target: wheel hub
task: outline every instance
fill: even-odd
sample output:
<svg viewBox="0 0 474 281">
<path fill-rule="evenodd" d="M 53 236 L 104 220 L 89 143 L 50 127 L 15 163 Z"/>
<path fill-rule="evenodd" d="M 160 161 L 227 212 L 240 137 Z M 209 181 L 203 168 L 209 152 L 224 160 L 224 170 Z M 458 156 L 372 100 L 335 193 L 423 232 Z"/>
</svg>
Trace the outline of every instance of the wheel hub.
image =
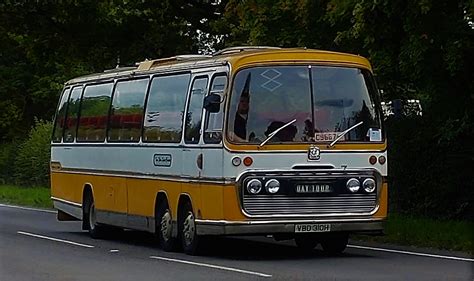
<svg viewBox="0 0 474 281">
<path fill-rule="evenodd" d="M 167 209 L 162 217 L 160 227 L 161 235 L 163 239 L 163 240 L 167 241 L 172 238 L 171 237 L 172 227 L 172 222 L 171 215 L 168 209 Z"/>
<path fill-rule="evenodd" d="M 184 228 L 183 230 L 184 242 L 188 245 L 192 244 L 194 238 L 195 232 L 195 228 L 194 215 L 190 212 L 189 212 L 184 221 Z"/>
<path fill-rule="evenodd" d="M 90 204 L 89 215 L 89 226 L 92 231 L 95 227 L 96 223 L 96 216 L 94 203 L 92 203 Z"/>
</svg>

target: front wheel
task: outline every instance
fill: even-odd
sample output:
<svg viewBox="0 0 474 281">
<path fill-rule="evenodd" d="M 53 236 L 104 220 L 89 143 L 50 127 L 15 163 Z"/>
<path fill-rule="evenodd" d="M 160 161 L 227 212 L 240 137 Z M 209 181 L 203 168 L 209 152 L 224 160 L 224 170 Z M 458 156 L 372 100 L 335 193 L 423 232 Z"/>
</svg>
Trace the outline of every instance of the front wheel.
<svg viewBox="0 0 474 281">
<path fill-rule="evenodd" d="M 183 250 L 186 254 L 193 255 L 197 255 L 199 251 L 200 238 L 197 234 L 195 221 L 195 217 L 190 203 L 186 203 L 183 207 L 182 216 L 180 222 L 180 231 Z"/>
<path fill-rule="evenodd" d="M 321 241 L 321 245 L 323 249 L 327 254 L 334 255 L 340 254 L 346 249 L 348 242 L 348 236 L 350 236 L 346 233 L 334 233 L 334 234 L 327 237 Z"/>
</svg>

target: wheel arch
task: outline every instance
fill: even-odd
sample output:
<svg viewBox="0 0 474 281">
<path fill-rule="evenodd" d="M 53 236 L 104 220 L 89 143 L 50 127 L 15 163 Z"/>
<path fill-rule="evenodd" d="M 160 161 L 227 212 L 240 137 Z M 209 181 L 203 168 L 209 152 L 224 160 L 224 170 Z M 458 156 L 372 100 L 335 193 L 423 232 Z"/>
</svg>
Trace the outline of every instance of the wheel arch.
<svg viewBox="0 0 474 281">
<path fill-rule="evenodd" d="M 179 196 L 177 212 L 178 216 L 177 215 L 178 221 L 183 215 L 183 208 L 187 202 L 188 203 L 189 203 L 194 213 L 194 208 L 191 196 L 187 193 L 183 193 Z"/>
</svg>

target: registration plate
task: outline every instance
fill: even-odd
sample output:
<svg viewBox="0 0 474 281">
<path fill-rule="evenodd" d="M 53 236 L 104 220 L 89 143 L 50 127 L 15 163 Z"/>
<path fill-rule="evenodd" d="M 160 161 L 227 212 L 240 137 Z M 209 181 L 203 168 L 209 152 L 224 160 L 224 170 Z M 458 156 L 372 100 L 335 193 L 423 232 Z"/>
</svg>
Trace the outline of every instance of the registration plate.
<svg viewBox="0 0 474 281">
<path fill-rule="evenodd" d="M 298 233 L 306 233 L 323 232 L 327 232 L 331 231 L 331 225 L 329 224 L 296 224 L 295 227 L 295 232 Z"/>
<path fill-rule="evenodd" d="M 330 185 L 328 184 L 297 184 L 296 187 L 296 193 L 331 193 L 332 191 L 332 189 Z"/>
</svg>

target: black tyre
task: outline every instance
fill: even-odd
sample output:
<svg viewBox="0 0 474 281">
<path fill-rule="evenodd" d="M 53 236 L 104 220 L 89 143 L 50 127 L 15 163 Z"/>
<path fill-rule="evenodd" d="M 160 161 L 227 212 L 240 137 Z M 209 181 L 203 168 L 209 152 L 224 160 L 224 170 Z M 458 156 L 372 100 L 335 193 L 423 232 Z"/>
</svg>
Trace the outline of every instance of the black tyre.
<svg viewBox="0 0 474 281">
<path fill-rule="evenodd" d="M 180 229 L 180 236 L 182 244 L 183 250 L 186 254 L 192 255 L 196 255 L 200 252 L 199 246 L 200 248 L 201 238 L 197 233 L 196 229 L 195 218 L 192 208 L 191 204 L 188 202 L 184 204 L 181 214 L 180 223 L 179 231 Z"/>
<path fill-rule="evenodd" d="M 318 239 L 313 235 L 301 234 L 295 236 L 295 242 L 298 248 L 304 252 L 311 252 L 319 243 Z"/>
<path fill-rule="evenodd" d="M 158 207 L 156 212 L 155 219 L 155 232 L 158 238 L 159 244 L 162 249 L 166 251 L 172 251 L 176 249 L 176 239 L 172 235 L 172 218 L 170 210 L 168 205 L 166 201 L 163 201 Z"/>
<path fill-rule="evenodd" d="M 349 235 L 346 233 L 335 233 L 326 237 L 321 241 L 321 245 L 325 253 L 329 254 L 330 255 L 337 255 L 342 253 L 346 248 L 348 243 L 348 239 Z"/>
<path fill-rule="evenodd" d="M 92 197 L 91 197 L 86 201 L 87 203 L 85 207 L 84 216 L 85 223 L 91 237 L 95 239 L 104 238 L 107 234 L 107 229 L 104 225 L 97 223 L 96 216 L 96 211 L 94 201 Z"/>
</svg>

